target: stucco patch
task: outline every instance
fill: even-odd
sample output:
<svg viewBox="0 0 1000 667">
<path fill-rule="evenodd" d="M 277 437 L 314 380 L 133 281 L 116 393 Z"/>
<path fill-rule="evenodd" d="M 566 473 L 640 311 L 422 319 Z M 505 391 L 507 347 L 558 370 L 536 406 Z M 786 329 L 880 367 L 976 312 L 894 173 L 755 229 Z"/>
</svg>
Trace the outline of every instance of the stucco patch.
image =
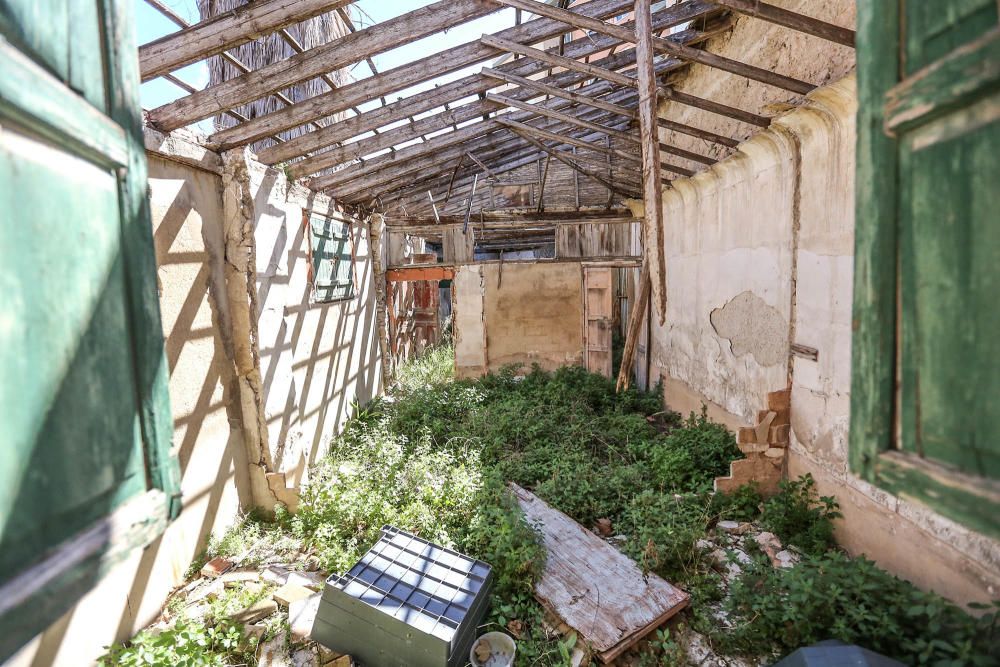
<svg viewBox="0 0 1000 667">
<path fill-rule="evenodd" d="M 763 366 L 773 366 L 785 361 L 787 354 L 788 323 L 776 309 L 752 292 L 745 291 L 732 299 L 721 308 L 714 309 L 709 316 L 712 325 L 718 335 L 730 341 L 733 354 L 738 357 L 751 353 L 756 361 Z"/>
</svg>

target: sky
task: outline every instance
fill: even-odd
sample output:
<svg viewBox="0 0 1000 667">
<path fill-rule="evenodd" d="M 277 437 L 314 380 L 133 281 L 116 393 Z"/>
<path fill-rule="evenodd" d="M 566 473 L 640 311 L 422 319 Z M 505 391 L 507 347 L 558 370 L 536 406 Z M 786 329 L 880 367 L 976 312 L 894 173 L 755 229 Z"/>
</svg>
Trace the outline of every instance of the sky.
<svg viewBox="0 0 1000 667">
<path fill-rule="evenodd" d="M 439 33 L 372 57 L 380 72 L 455 46 L 476 40 L 482 34 L 496 32 L 515 25 L 514 10 L 508 8 L 477 20 L 454 27 L 444 33 Z M 378 23 L 420 7 L 432 4 L 432 0 L 358 0 L 353 6 L 352 16 L 359 29 Z M 180 29 L 176 25 L 142 0 L 135 0 L 138 43 L 143 44 Z M 164 79 L 156 79 L 142 85 L 141 96 L 143 108 L 151 109 L 186 95 L 186 92 Z M 208 82 L 208 68 L 201 62 L 177 70 L 174 75 L 196 88 L 203 88 Z M 393 94 L 392 102 L 398 97 L 406 97 L 440 83 L 450 81 L 480 70 L 483 65 L 477 65 Z M 165 4 L 190 22 L 198 22 L 196 0 L 162 0 Z M 351 73 L 356 79 L 371 77 L 370 69 L 363 62 L 351 68 Z M 211 133 L 211 120 L 205 120 L 195 126 L 201 131 Z M 379 106 L 378 99 L 361 106 L 365 110 Z"/>
</svg>

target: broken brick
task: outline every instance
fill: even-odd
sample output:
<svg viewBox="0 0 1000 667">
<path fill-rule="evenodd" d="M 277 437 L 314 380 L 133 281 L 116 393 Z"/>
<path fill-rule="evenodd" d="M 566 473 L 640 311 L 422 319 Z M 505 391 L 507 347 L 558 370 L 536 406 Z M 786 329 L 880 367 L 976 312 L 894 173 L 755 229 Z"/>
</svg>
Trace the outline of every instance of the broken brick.
<svg viewBox="0 0 1000 667">
<path fill-rule="evenodd" d="M 217 578 L 232 568 L 234 564 L 230 561 L 220 556 L 211 560 L 202 567 L 201 571 L 201 575 L 205 577 Z"/>
<path fill-rule="evenodd" d="M 753 444 L 757 443 L 757 439 L 755 429 L 752 427 L 740 427 L 738 432 L 737 441 L 740 444 Z"/>
<path fill-rule="evenodd" d="M 767 400 L 768 408 L 773 411 L 787 410 L 791 407 L 790 403 L 791 393 L 789 389 L 785 389 L 767 393 Z"/>
</svg>

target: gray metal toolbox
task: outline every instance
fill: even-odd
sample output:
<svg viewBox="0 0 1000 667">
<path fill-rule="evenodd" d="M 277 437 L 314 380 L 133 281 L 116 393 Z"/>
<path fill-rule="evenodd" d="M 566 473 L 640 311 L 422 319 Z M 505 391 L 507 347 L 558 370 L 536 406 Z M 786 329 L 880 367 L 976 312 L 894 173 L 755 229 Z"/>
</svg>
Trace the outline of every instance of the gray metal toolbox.
<svg viewBox="0 0 1000 667">
<path fill-rule="evenodd" d="M 327 580 L 312 631 L 312 638 L 332 650 L 350 655 L 363 667 L 460 667 L 467 664 L 470 649 L 488 607 L 493 576 L 489 565 L 432 543 L 391 526 L 384 526 L 379 540 L 345 576 L 333 575 Z"/>
</svg>

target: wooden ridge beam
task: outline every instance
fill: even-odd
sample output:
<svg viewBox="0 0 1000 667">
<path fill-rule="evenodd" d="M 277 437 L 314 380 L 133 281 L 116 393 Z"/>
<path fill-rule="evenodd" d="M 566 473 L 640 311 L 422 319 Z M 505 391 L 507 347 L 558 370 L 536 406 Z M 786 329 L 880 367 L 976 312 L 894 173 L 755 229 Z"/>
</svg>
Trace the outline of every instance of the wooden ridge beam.
<svg viewBox="0 0 1000 667">
<path fill-rule="evenodd" d="M 540 213 L 532 211 L 505 210 L 483 212 L 481 219 L 473 224 L 502 225 L 514 225 L 539 224 L 545 225 L 606 223 L 613 224 L 628 222 L 638 222 L 642 220 L 634 217 L 628 208 L 617 208 L 610 210 L 550 210 Z M 461 225 L 464 221 L 460 215 L 441 215 L 439 224 L 433 216 L 385 216 L 385 223 L 388 229 L 392 230 L 415 226 L 434 226 Z"/>
<path fill-rule="evenodd" d="M 660 38 L 650 35 L 650 44 L 654 50 L 667 53 L 678 58 L 724 71 L 800 94 L 810 93 L 817 86 L 787 76 L 679 43 L 673 40 Z M 498 3 L 506 6 L 520 8 L 536 14 L 564 22 L 572 27 L 596 32 L 617 38 L 625 42 L 635 42 L 637 33 L 622 26 L 608 23 L 602 20 L 580 15 L 573 11 L 549 5 L 537 0 L 493 0 Z"/>
<path fill-rule="evenodd" d="M 473 74 L 387 105 L 338 122 L 321 131 L 291 139 L 283 146 L 257 156 L 268 164 L 286 161 L 325 146 L 341 143 L 370 131 L 405 119 L 409 116 L 441 107 L 489 90 L 497 85 L 493 80 L 480 74 Z M 221 148 L 230 148 L 254 140 L 259 126 L 267 125 L 287 130 L 311 117 L 319 117 L 342 109 L 339 100 L 346 96 L 350 101 L 361 102 L 364 98 L 351 90 L 369 84 L 364 80 L 344 87 L 322 101 L 311 98 L 296 105 L 300 111 L 305 103 L 316 108 L 313 116 L 296 111 L 298 123 L 272 114 L 251 121 L 245 125 L 216 133 L 210 139 Z M 702 0 L 688 0 L 682 4 L 657 12 L 654 20 L 658 29 L 667 29 L 718 10 L 713 4 Z M 565 45 L 565 55 L 580 59 L 620 44 L 618 40 L 604 36 L 586 36 Z M 549 26 L 548 34 L 534 28 L 536 21 L 529 22 L 519 31 L 507 30 L 497 34 L 523 42 L 562 34 L 562 23 L 543 19 Z M 521 60 L 499 66 L 497 70 L 526 77 L 543 72 L 546 66 L 529 60 Z M 599 8 L 593 1 L 576 7 L 579 12 L 587 11 L 594 15 L 614 14 L 631 7 L 629 0 L 612 5 L 605 0 Z M 439 59 L 435 56 L 415 64 L 412 76 L 423 76 L 426 70 L 436 74 Z M 691 42 L 709 37 L 719 30 L 715 27 L 706 31 L 684 31 L 692 35 Z M 489 55 L 485 60 L 496 56 L 496 51 L 483 46 L 478 41 L 471 43 L 479 50 L 486 49 Z M 467 47 L 456 47 L 464 51 L 449 50 L 452 60 L 459 58 Z M 389 70 L 382 76 L 388 81 L 394 70 Z M 383 86 L 375 92 L 386 92 Z"/>
<path fill-rule="evenodd" d="M 149 114 L 150 123 L 159 129 L 169 131 L 214 115 L 226 107 L 237 106 L 363 60 L 371 56 L 498 11 L 499 7 L 489 0 L 440 0 L 434 3 L 345 36 L 332 42 L 312 48 L 308 51 L 226 81 L 152 110 Z M 332 114 L 329 109 L 319 117 Z"/>
<path fill-rule="evenodd" d="M 231 10 L 140 46 L 138 50 L 141 78 L 144 82 L 221 52 L 238 46 L 279 30 L 298 22 L 350 5 L 355 0 L 262 0 Z"/>
<path fill-rule="evenodd" d="M 855 47 L 855 31 L 756 0 L 714 0 L 718 5 L 742 14 L 750 16 L 778 25 L 853 48 Z"/>
<path fill-rule="evenodd" d="M 215 133 L 209 140 L 221 148 L 229 148 L 255 141 L 274 132 L 290 129 L 308 122 L 312 118 L 325 117 L 377 97 L 386 95 L 497 57 L 499 51 L 475 41 L 439 52 L 405 65 L 384 71 L 378 75 L 343 86 L 335 91 L 304 100 L 291 109 L 280 110 L 253 120 L 249 123 Z M 497 33 L 509 39 L 533 43 L 553 38 L 566 31 L 562 23 L 543 18 L 539 18 Z M 592 0 L 576 7 L 578 12 L 593 16 L 610 17 L 628 10 L 631 5 L 631 0 Z M 407 99 L 405 105 L 389 104 L 386 108 L 391 110 L 383 113 L 374 111 L 364 114 L 366 124 L 370 118 L 386 119 L 387 115 L 408 111 L 402 118 L 419 112 L 414 104 Z M 455 101 L 469 96 L 468 86 L 476 75 L 462 78 L 460 85 L 448 84 L 444 86 L 456 93 Z M 700 0 L 693 0 L 701 13 L 720 11 L 714 4 Z M 381 120 L 375 127 L 395 122 L 398 118 L 392 120 Z M 354 136 L 368 130 L 370 126 L 346 137 Z M 383 30 L 384 23 L 374 27 Z M 330 140 L 329 144 L 336 143 L 341 140 Z"/>
</svg>

